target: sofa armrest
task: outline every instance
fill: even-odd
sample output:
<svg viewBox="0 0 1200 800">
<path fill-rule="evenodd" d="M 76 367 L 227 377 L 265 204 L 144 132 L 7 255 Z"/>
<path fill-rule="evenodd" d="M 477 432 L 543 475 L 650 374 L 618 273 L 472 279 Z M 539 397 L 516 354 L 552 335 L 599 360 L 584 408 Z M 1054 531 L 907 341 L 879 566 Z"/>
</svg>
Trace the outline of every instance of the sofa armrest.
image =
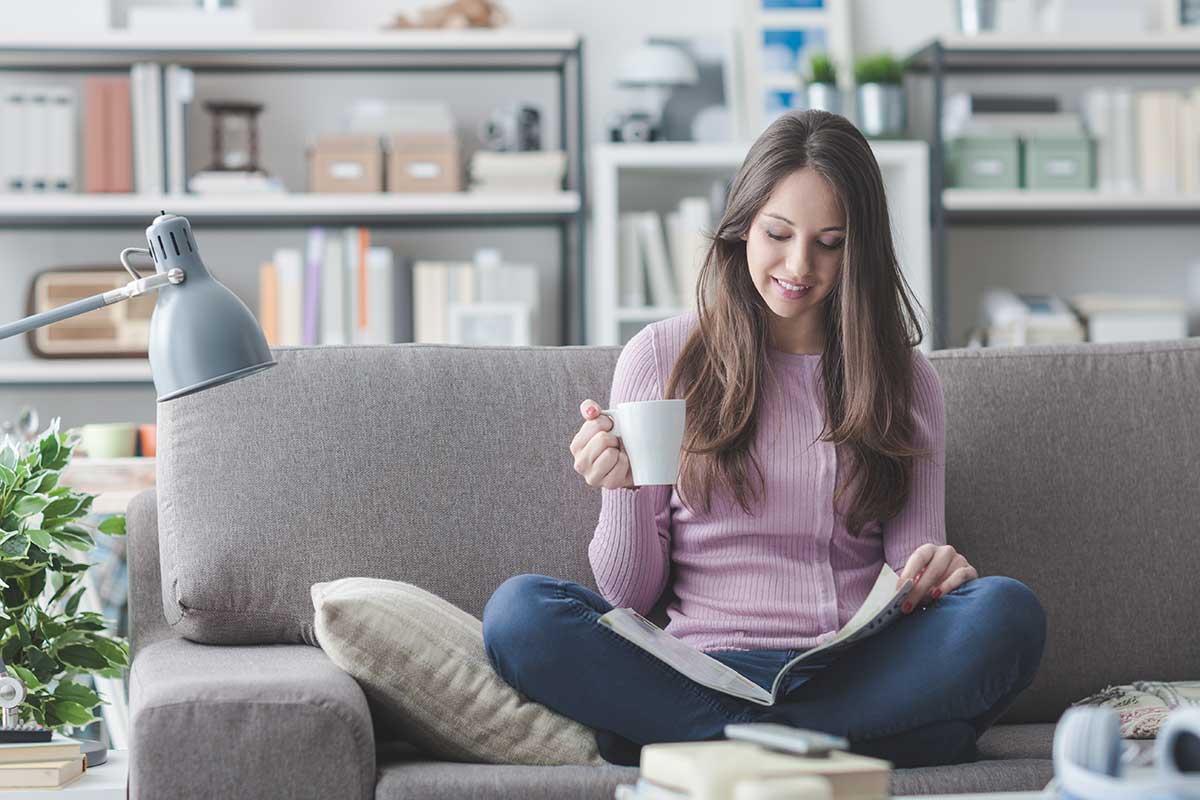
<svg viewBox="0 0 1200 800">
<path fill-rule="evenodd" d="M 375 741 L 367 700 L 356 681 L 333 664 L 319 648 L 303 645 L 212 646 L 175 638 L 150 644 L 135 657 L 130 676 L 132 734 L 129 785 L 131 798 L 166 798 L 235 797 L 245 800 L 287 797 L 304 798 L 373 798 L 375 783 Z"/>
</svg>

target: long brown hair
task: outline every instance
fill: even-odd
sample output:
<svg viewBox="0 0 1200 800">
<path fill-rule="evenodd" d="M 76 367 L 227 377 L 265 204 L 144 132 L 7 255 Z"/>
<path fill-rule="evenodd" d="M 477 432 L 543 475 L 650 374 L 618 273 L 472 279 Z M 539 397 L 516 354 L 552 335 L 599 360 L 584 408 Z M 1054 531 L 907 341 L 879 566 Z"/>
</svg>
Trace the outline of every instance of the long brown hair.
<svg viewBox="0 0 1200 800">
<path fill-rule="evenodd" d="M 896 260 L 882 178 L 870 144 L 846 118 L 820 110 L 787 113 L 773 122 L 754 143 L 731 184 L 725 211 L 711 237 L 697 283 L 698 325 L 684 345 L 668 380 L 665 397 L 678 397 L 681 387 L 688 406 L 679 484 L 681 498 L 703 497 L 705 511 L 710 510 L 713 485 L 719 482 L 750 515 L 749 464 L 753 463 L 762 482 L 762 471 L 752 453 L 766 369 L 770 310 L 750 276 L 743 236 L 780 181 L 800 168 L 811 167 L 829 183 L 845 215 L 846 231 L 839 277 L 824 300 L 825 338 L 820 374 L 826 402 L 823 440 L 847 446 L 852 464 L 846 480 L 835 492 L 834 502 L 857 480 L 857 489 L 846 520 L 847 530 L 858 536 L 869 522 L 889 520 L 903 508 L 910 490 L 913 457 L 923 452 L 912 447 L 913 349 L 924 337 L 913 298 Z"/>
</svg>

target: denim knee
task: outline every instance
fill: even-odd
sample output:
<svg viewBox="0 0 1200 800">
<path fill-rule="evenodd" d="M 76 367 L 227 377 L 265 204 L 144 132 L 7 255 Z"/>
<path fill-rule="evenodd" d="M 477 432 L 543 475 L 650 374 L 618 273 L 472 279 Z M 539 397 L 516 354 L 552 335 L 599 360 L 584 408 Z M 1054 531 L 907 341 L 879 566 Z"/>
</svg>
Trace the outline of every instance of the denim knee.
<svg viewBox="0 0 1200 800">
<path fill-rule="evenodd" d="M 553 578 L 538 574 L 519 574 L 506 579 L 493 593 L 485 605 L 482 618 L 482 633 L 487 654 L 494 668 L 503 675 L 502 666 L 513 655 L 528 651 L 535 644 L 532 640 L 542 629 L 537 614 L 544 605 L 544 599 L 557 583 Z"/>
<path fill-rule="evenodd" d="M 1023 682 L 1030 682 L 1039 664 L 1046 636 L 1046 615 L 1040 602 L 1031 589 L 1019 580 L 1003 576 L 985 576 L 971 582 L 972 593 L 981 603 L 980 613 L 986 618 L 984 628 L 1007 652 L 1019 652 Z"/>
</svg>

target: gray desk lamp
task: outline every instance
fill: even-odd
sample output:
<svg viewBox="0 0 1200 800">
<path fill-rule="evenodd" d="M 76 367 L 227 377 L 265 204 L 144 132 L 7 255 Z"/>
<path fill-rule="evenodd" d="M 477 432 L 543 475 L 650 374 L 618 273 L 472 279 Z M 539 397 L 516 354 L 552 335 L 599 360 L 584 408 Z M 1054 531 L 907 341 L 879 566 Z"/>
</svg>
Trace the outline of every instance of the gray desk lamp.
<svg viewBox="0 0 1200 800">
<path fill-rule="evenodd" d="M 152 291 L 170 288 L 159 295 L 151 320 L 148 355 L 159 403 L 253 374 L 276 364 L 261 328 L 252 313 L 236 295 L 211 276 L 202 262 L 187 218 L 163 212 L 145 231 L 149 248 L 126 248 L 120 255 L 121 263 L 134 279 L 124 286 L 1 326 L 0 340 Z M 151 258 L 157 272 L 145 278 L 130 265 L 128 258 L 136 253 Z"/>
</svg>

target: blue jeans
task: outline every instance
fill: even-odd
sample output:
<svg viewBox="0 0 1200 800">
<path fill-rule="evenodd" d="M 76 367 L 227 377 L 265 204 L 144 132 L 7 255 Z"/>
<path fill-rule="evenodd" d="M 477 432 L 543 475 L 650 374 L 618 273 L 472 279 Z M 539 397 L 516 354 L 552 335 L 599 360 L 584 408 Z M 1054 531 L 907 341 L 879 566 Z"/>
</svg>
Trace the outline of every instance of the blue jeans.
<svg viewBox="0 0 1200 800">
<path fill-rule="evenodd" d="M 850 741 L 852 751 L 890 760 L 897 767 L 961 763 L 976 760 L 976 740 L 1033 680 L 1044 646 L 1045 616 L 1037 597 L 1023 583 L 1007 577 L 987 576 L 969 582 L 841 654 L 833 656 L 782 687 L 777 705 L 769 707 L 736 698 L 698 684 L 595 621 L 613 607 L 600 595 L 579 584 L 533 573 L 510 577 L 492 594 L 483 613 L 483 634 L 489 661 L 505 681 L 527 697 L 594 729 L 600 753 L 609 762 L 637 766 L 641 745 L 660 742 L 722 739 L 725 724 L 739 722 L 774 722 L 841 735 Z M 800 651 L 723 651 L 708 653 L 768 689 L 778 669 Z"/>
</svg>

